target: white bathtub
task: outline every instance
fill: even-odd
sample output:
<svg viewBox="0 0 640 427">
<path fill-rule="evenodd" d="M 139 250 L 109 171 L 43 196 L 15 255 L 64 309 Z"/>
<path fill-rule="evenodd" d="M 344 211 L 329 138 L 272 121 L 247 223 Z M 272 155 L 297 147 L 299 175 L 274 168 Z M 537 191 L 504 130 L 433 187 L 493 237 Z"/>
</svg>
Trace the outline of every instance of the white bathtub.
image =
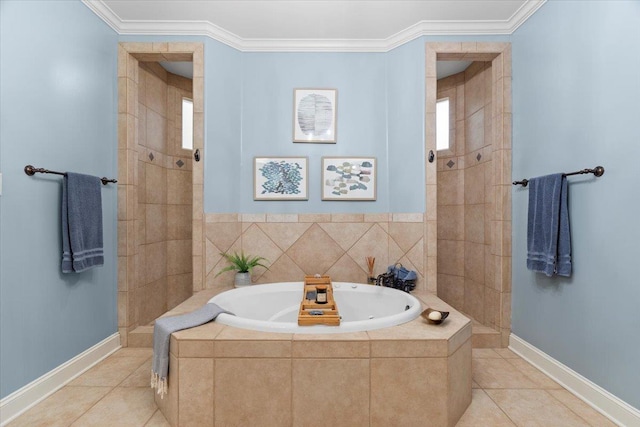
<svg viewBox="0 0 640 427">
<path fill-rule="evenodd" d="M 248 286 L 227 291 L 213 297 L 210 301 L 231 312 L 236 315 L 222 314 L 215 321 L 230 326 L 257 331 L 308 334 L 321 334 L 355 332 L 379 329 L 402 324 L 412 320 L 419 316 L 422 310 L 420 302 L 410 294 L 392 288 L 344 282 L 333 282 L 334 295 L 341 318 L 341 324 L 337 326 L 316 325 L 312 326 L 297 326 L 297 316 L 303 294 L 303 282 L 284 282 L 269 284 Z"/>
</svg>

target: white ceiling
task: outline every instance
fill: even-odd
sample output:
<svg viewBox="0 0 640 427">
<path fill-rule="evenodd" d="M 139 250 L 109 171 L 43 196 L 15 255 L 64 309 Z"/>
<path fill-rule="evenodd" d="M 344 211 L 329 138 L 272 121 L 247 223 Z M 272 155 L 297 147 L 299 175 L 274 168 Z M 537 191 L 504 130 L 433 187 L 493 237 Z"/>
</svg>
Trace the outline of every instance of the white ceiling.
<svg viewBox="0 0 640 427">
<path fill-rule="evenodd" d="M 251 51 L 387 51 L 419 36 L 431 34 L 510 34 L 543 4 L 545 0 L 296 0 L 81 0 L 120 34 L 189 34 L 207 35 L 240 50 Z"/>
<path fill-rule="evenodd" d="M 473 62 L 469 61 L 437 61 L 437 78 L 440 79 L 463 71 Z M 193 79 L 193 66 L 192 62 L 176 61 L 161 61 L 159 63 L 163 68 L 172 73 L 189 79 Z"/>
</svg>

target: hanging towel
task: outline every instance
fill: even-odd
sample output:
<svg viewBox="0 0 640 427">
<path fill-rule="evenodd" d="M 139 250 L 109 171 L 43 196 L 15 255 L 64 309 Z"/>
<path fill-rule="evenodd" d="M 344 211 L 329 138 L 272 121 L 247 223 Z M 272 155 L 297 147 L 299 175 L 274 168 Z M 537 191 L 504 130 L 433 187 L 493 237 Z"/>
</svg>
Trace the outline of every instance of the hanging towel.
<svg viewBox="0 0 640 427">
<path fill-rule="evenodd" d="M 104 265 L 103 246 L 103 236 L 101 190 L 101 181 L 98 177 L 67 172 L 63 180 L 62 197 L 62 244 L 63 248 L 62 267 L 62 273 L 81 272 L 96 266 Z"/>
<path fill-rule="evenodd" d="M 571 275 L 571 246 L 568 204 L 568 190 L 566 177 L 559 173 L 536 178 L 529 179 L 529 197 L 527 243 L 528 252 L 527 257 L 527 268 L 537 272 L 543 272 L 548 276 L 559 275 L 567 277 Z"/>
<path fill-rule="evenodd" d="M 169 364 L 170 336 L 174 332 L 198 326 L 209 322 L 215 319 L 219 314 L 224 313 L 233 314 L 212 303 L 208 303 L 199 309 L 193 312 L 182 315 L 161 318 L 156 320 L 154 325 L 153 346 L 153 356 L 151 376 L 151 388 L 155 389 L 162 399 L 167 392 L 167 379 Z"/>
</svg>

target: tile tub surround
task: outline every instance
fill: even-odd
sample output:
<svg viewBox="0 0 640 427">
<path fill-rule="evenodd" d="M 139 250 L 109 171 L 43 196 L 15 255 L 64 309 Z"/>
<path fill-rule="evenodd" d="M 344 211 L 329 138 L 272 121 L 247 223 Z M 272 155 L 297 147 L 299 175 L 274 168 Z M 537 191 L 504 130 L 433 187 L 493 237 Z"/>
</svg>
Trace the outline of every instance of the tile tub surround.
<svg viewBox="0 0 640 427">
<path fill-rule="evenodd" d="M 428 324 L 422 318 L 394 327 L 376 331 L 326 335 L 265 333 L 240 329 L 213 323 L 174 333 L 171 339 L 169 390 L 164 399 L 156 398 L 156 403 L 171 425 L 219 426 L 224 425 L 258 425 L 267 418 L 277 426 L 310 425 L 318 420 L 318 414 L 322 414 L 323 423 L 334 425 L 365 426 L 408 425 L 454 426 L 471 402 L 471 323 L 467 318 L 430 293 L 415 293 L 424 305 L 450 311 L 448 320 L 439 326 Z M 200 301 L 189 301 L 166 314 L 173 315 L 189 311 L 206 301 L 204 294 Z"/>
<path fill-rule="evenodd" d="M 330 275 L 334 281 L 364 283 L 368 275 L 366 256 L 375 256 L 375 276 L 385 272 L 388 266 L 397 262 L 418 273 L 417 289 L 426 290 L 425 272 L 424 213 L 336 214 L 226 214 L 207 213 L 205 233 L 205 281 L 207 289 L 228 286 L 233 280 L 233 271 L 215 277 L 227 264 L 219 253 L 244 250 L 248 254 L 264 256 L 267 260 L 268 271 L 259 267 L 253 270 L 253 283 L 288 282 L 298 280 L 305 275 L 320 274 Z"/>
</svg>

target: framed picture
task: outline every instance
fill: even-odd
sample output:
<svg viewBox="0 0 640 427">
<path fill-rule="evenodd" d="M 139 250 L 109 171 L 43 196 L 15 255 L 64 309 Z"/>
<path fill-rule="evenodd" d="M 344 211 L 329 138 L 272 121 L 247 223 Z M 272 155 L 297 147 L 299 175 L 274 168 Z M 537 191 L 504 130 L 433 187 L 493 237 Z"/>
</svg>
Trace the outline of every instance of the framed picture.
<svg viewBox="0 0 640 427">
<path fill-rule="evenodd" d="M 320 143 L 336 143 L 337 97 L 337 89 L 294 89 L 293 142 Z"/>
<path fill-rule="evenodd" d="M 308 157 L 254 157 L 254 200 L 308 200 Z"/>
<path fill-rule="evenodd" d="M 340 200 L 363 201 L 371 201 L 376 200 L 376 175 L 377 173 L 375 157 L 322 157 L 322 200 Z"/>
</svg>

